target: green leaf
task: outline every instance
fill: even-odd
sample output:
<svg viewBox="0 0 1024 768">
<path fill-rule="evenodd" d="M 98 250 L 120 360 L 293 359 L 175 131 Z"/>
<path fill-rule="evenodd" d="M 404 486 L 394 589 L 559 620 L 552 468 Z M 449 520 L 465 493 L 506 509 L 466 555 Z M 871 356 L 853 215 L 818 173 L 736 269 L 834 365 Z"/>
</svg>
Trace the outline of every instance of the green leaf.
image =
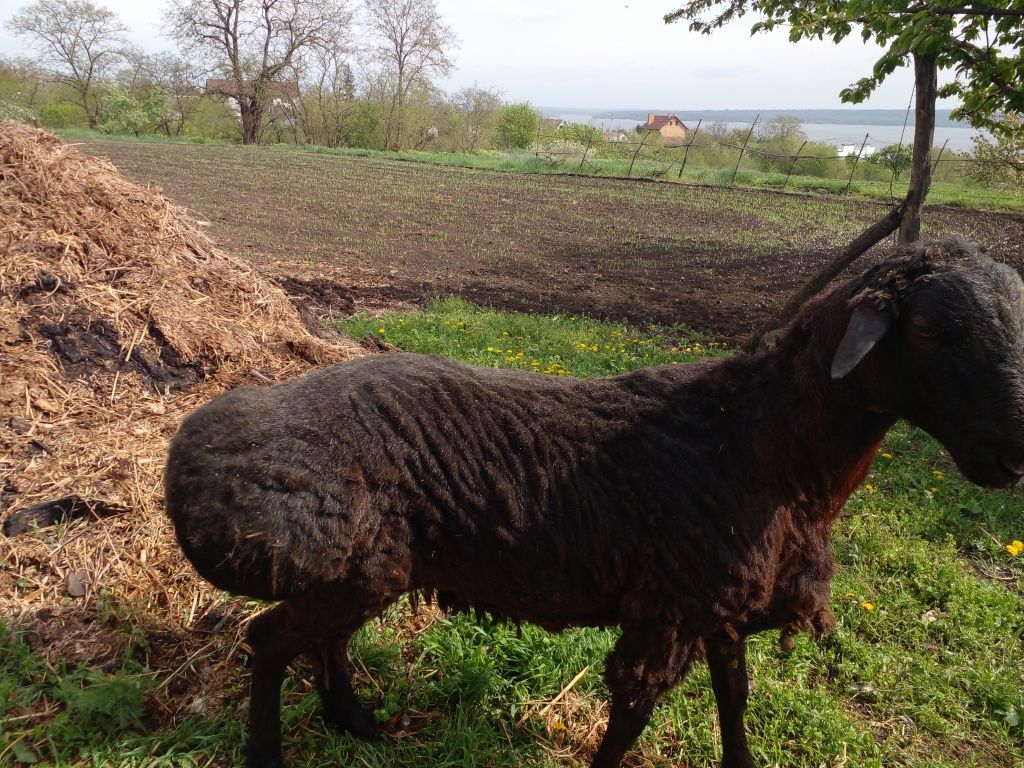
<svg viewBox="0 0 1024 768">
<path fill-rule="evenodd" d="M 39 759 L 36 753 L 27 746 L 21 740 L 17 740 L 12 747 L 12 752 L 16 761 L 22 763 L 29 764 L 33 764 L 37 763 Z"/>
</svg>

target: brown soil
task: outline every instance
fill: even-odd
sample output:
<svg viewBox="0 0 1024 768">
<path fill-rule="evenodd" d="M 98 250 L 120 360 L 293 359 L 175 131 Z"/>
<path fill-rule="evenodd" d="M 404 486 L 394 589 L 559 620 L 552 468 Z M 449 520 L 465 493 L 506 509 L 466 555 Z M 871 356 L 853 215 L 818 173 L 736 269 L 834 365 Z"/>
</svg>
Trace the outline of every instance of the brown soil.
<svg viewBox="0 0 1024 768">
<path fill-rule="evenodd" d="M 86 144 L 85 150 L 106 155 L 130 178 L 161 185 L 167 194 L 209 222 L 215 238 L 277 278 L 290 294 L 312 298 L 320 315 L 336 315 L 418 304 L 428 297 L 454 295 L 502 309 L 577 313 L 636 322 L 684 323 L 727 341 L 744 336 L 856 233 L 885 214 L 885 205 L 864 200 L 609 179 L 503 173 L 366 158 L 278 150 L 105 141 Z M 1024 216 L 930 206 L 925 213 L 927 230 L 936 234 L 961 233 L 988 245 L 997 258 L 1024 267 Z M 891 246 L 875 248 L 874 259 Z"/>
</svg>

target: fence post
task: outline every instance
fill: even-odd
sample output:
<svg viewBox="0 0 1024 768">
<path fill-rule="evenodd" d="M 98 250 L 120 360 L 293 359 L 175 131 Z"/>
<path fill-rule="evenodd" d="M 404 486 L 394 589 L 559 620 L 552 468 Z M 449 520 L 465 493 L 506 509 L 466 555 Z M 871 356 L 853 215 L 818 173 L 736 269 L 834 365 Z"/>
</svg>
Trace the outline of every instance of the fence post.
<svg viewBox="0 0 1024 768">
<path fill-rule="evenodd" d="M 789 168 L 782 188 L 785 189 L 800 157 L 802 151 L 806 145 L 807 141 L 806 139 L 799 148 Z"/>
<path fill-rule="evenodd" d="M 691 135 L 690 140 L 685 146 L 683 159 L 681 165 L 677 178 L 681 178 L 687 161 L 689 150 L 695 140 L 701 126 L 702 118 L 698 119 L 698 123 L 694 130 L 693 134 Z"/>
<path fill-rule="evenodd" d="M 749 130 L 740 152 L 734 172 L 730 181 L 731 186 L 734 182 L 741 162 L 746 150 L 749 139 L 759 119 L 759 113 L 755 118 Z"/>
<path fill-rule="evenodd" d="M 934 175 L 938 167 L 939 163 L 948 143 L 949 139 L 947 138 L 944 142 L 933 165 L 932 170 L 932 175 Z"/>
<path fill-rule="evenodd" d="M 852 180 L 856 170 L 856 168 L 862 155 L 870 134 L 866 134 L 862 144 L 861 148 L 856 157 L 849 177 L 847 186 L 843 194 L 848 194 L 852 184 Z"/>
<path fill-rule="evenodd" d="M 632 169 L 633 169 L 635 161 L 648 137 L 653 131 L 645 131 L 643 138 L 633 155 L 629 169 L 627 173 L 627 178 L 631 178 Z"/>
<path fill-rule="evenodd" d="M 585 162 L 593 141 L 593 132 L 589 132 L 588 141 L 586 149 L 580 163 L 578 171 L 582 171 Z"/>
</svg>

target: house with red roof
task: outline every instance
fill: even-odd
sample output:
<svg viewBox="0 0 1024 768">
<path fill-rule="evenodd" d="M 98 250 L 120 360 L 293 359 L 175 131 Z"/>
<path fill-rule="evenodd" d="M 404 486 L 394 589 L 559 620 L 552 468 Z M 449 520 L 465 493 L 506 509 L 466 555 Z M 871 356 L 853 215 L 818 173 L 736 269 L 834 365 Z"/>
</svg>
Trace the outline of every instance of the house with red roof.
<svg viewBox="0 0 1024 768">
<path fill-rule="evenodd" d="M 643 126 L 643 130 L 659 132 L 666 144 L 681 144 L 686 142 L 688 134 L 688 128 L 676 115 L 660 115 L 649 112 L 647 121 Z"/>
</svg>

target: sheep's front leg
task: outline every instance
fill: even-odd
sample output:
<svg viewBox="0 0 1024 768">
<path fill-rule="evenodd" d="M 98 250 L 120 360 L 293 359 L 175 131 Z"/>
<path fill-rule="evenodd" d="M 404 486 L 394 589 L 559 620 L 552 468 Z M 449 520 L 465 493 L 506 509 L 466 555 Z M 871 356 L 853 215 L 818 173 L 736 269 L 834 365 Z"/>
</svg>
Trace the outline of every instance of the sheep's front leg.
<svg viewBox="0 0 1024 768">
<path fill-rule="evenodd" d="M 591 764 L 591 768 L 617 768 L 625 754 L 647 725 L 658 699 L 685 677 L 693 652 L 694 642 L 677 634 L 675 628 L 647 628 L 632 630 L 626 629 L 608 658 L 605 673 L 606 680 L 611 694 L 611 710 L 607 730 Z"/>
<path fill-rule="evenodd" d="M 723 750 L 722 768 L 754 768 L 754 763 L 748 747 L 744 726 L 744 718 L 749 690 L 745 654 L 745 640 L 741 637 L 737 639 L 717 636 L 706 641 L 706 650 L 713 688 L 716 699 L 722 736 Z"/>
</svg>

